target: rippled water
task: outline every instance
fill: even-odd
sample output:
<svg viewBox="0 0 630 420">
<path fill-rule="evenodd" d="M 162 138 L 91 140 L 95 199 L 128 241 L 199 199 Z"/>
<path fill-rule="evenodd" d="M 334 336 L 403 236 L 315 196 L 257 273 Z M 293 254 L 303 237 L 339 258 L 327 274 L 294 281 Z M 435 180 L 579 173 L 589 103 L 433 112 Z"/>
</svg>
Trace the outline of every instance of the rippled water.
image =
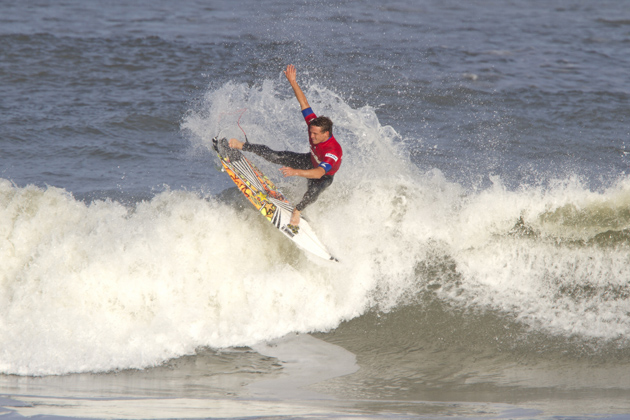
<svg viewBox="0 0 630 420">
<path fill-rule="evenodd" d="M 623 2 L 478 1 L 314 2 L 130 2 L 1 2 L 0 7 L 0 260 L 0 406 L 12 407 L 8 419 L 37 414 L 100 418 L 107 409 L 127 418 L 276 416 L 281 417 L 465 417 L 628 416 L 629 305 L 630 185 L 628 180 L 630 11 Z M 305 150 L 306 139 L 298 105 L 281 71 L 290 62 L 298 67 L 298 78 L 317 114 L 330 115 L 344 150 L 344 164 L 330 189 L 306 213 L 319 236 L 343 263 L 332 266 L 318 264 L 275 233 L 233 189 L 209 147 L 213 135 L 242 136 L 237 120 L 250 140 L 278 149 Z M 295 202 L 305 190 L 302 181 L 281 179 L 275 165 L 255 161 Z M 328 367 L 326 381 L 308 384 L 315 366 Z M 336 396 L 316 409 L 320 396 Z M 112 401 L 108 408 L 97 402 L 101 396 Z"/>
</svg>

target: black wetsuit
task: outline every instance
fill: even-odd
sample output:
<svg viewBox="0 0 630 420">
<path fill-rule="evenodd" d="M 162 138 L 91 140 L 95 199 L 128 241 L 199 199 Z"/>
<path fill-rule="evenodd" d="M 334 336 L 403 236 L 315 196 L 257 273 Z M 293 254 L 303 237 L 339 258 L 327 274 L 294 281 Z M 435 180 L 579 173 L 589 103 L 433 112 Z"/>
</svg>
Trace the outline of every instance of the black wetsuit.
<svg viewBox="0 0 630 420">
<path fill-rule="evenodd" d="M 313 169 L 310 153 L 299 153 L 287 151 L 277 152 L 264 145 L 245 143 L 242 150 L 248 152 L 254 153 L 273 163 L 289 167 L 296 169 L 305 170 Z M 302 199 L 295 207 L 300 212 L 307 206 L 315 201 L 319 196 L 322 191 L 332 184 L 334 175 L 325 175 L 318 179 L 307 179 L 307 190 Z"/>
</svg>

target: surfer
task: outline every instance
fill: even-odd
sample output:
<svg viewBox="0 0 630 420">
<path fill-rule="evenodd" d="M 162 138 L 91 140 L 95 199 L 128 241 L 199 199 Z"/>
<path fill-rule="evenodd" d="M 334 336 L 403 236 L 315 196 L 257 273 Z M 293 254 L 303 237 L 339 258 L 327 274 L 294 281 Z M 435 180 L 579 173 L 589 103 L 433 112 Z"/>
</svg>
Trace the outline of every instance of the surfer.
<svg viewBox="0 0 630 420">
<path fill-rule="evenodd" d="M 307 179 L 307 190 L 302 199 L 295 207 L 291 217 L 290 224 L 297 227 L 299 223 L 301 211 L 308 205 L 316 201 L 322 191 L 332 184 L 334 175 L 338 170 L 341 164 L 342 154 L 342 148 L 332 134 L 332 121 L 326 116 L 317 117 L 310 107 L 305 95 L 297 83 L 296 70 L 294 65 L 288 65 L 284 73 L 290 84 L 300 105 L 303 116 L 308 126 L 310 153 L 300 153 L 288 151 L 274 151 L 267 146 L 243 142 L 233 138 L 229 142 L 230 147 L 254 153 L 273 163 L 284 165 L 279 169 L 285 177 L 294 176 L 299 176 Z"/>
</svg>

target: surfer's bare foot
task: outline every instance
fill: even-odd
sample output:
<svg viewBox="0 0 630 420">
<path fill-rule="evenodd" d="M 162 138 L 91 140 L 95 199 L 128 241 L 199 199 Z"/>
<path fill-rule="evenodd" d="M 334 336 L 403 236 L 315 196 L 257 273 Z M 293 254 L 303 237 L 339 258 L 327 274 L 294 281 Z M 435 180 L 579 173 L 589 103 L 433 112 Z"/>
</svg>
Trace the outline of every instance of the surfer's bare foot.
<svg viewBox="0 0 630 420">
<path fill-rule="evenodd" d="M 244 142 L 242 142 L 234 138 L 233 138 L 229 140 L 229 146 L 230 148 L 242 150 Z"/>
<path fill-rule="evenodd" d="M 294 209 L 290 220 L 290 224 L 294 226 L 298 226 L 300 221 L 300 216 L 301 212 L 299 210 L 295 209 Z"/>
</svg>

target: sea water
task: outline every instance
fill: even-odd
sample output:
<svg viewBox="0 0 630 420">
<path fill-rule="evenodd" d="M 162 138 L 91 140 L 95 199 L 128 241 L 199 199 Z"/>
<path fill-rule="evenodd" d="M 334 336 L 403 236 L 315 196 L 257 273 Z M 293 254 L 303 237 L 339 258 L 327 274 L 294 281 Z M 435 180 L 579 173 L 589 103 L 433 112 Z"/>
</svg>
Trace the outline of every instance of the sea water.
<svg viewBox="0 0 630 420">
<path fill-rule="evenodd" d="M 272 2 L 0 2 L 0 262 L 0 418 L 15 419 L 32 416 L 82 418 L 630 418 L 630 180 L 628 176 L 630 32 L 630 10 L 624 1 L 582 2 L 505 1 Z M 331 187 L 303 213 L 340 263 L 319 260 L 296 248 L 258 215 L 219 168 L 210 140 L 218 135 L 265 144 L 277 150 L 307 151 L 306 127 L 282 70 L 295 63 L 300 83 L 315 113 L 332 117 L 335 135 L 344 149 L 344 162 Z M 305 191 L 304 179 L 282 178 L 277 165 L 251 158 L 296 203 Z"/>
</svg>

